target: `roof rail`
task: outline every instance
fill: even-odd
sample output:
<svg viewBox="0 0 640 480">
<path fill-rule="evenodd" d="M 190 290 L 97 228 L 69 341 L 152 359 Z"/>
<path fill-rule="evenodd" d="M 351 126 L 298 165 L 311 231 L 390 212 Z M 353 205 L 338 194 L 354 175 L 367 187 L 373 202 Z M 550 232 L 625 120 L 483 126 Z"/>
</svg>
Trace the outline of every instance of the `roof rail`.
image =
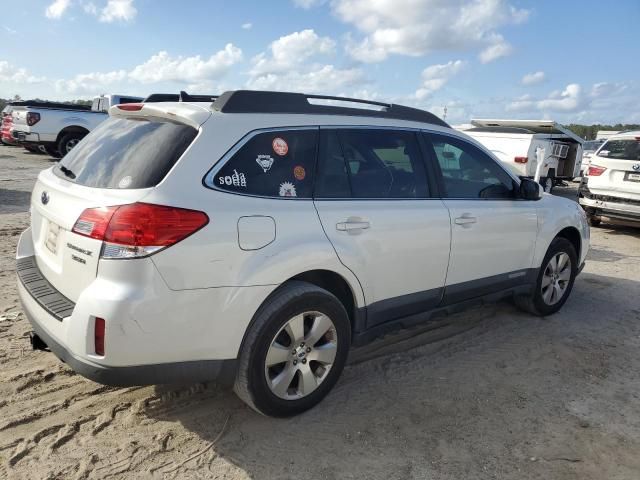
<svg viewBox="0 0 640 480">
<path fill-rule="evenodd" d="M 214 102 L 218 97 L 218 95 L 191 95 L 184 91 L 180 91 L 179 98 L 179 102 Z"/>
<path fill-rule="evenodd" d="M 450 127 L 447 123 L 432 113 L 422 110 L 402 105 L 344 97 L 317 95 L 287 92 L 238 90 L 223 92 L 212 105 L 212 109 L 224 113 L 276 113 L 309 114 L 343 115 L 352 116 L 390 118 L 416 122 L 427 123 L 445 127 Z M 331 105 L 322 105 L 310 103 L 309 99 L 345 102 L 381 107 L 379 110 Z"/>
</svg>

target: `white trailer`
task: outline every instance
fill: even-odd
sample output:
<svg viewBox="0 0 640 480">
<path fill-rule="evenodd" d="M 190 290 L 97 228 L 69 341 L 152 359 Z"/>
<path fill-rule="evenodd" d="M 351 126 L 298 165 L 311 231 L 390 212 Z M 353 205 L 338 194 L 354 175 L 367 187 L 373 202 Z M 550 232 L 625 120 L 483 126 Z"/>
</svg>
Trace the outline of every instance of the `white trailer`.
<svg viewBox="0 0 640 480">
<path fill-rule="evenodd" d="M 570 180 L 579 177 L 583 151 L 582 145 L 583 139 L 556 122 L 549 120 L 512 120 L 472 119 L 473 128 L 465 130 L 464 133 L 470 136 L 490 150 L 511 170 L 519 176 L 533 178 L 538 174 L 545 191 L 550 192 L 555 185 L 563 180 Z M 537 151 L 544 149 L 543 162 L 539 169 Z"/>
</svg>

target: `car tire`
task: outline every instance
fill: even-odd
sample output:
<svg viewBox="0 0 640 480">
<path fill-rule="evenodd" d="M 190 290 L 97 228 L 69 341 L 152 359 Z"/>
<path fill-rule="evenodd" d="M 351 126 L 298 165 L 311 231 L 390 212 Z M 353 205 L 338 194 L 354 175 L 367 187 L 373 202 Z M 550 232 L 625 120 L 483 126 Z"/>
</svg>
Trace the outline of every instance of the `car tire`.
<svg viewBox="0 0 640 480">
<path fill-rule="evenodd" d="M 59 152 L 58 148 L 52 145 L 47 145 L 43 147 L 46 154 L 53 158 L 60 158 L 61 156 Z"/>
<path fill-rule="evenodd" d="M 520 295 L 515 297 L 515 303 L 520 309 L 538 316 L 546 316 L 555 313 L 561 309 L 571 292 L 578 270 L 578 260 L 576 251 L 572 243 L 564 238 L 555 238 L 547 251 L 538 274 L 533 292 L 527 295 Z M 570 261 L 568 265 L 564 262 Z"/>
<path fill-rule="evenodd" d="M 86 133 L 73 132 L 63 135 L 59 142 L 58 141 L 57 149 L 60 158 L 64 157 L 71 149 L 75 147 L 80 140 L 86 136 Z"/>
<path fill-rule="evenodd" d="M 552 194 L 555 185 L 554 184 L 554 178 L 550 176 L 548 177 L 542 177 L 540 180 L 540 184 L 543 188 L 544 192 L 547 193 Z"/>
<path fill-rule="evenodd" d="M 348 315 L 342 303 L 331 293 L 310 283 L 298 281 L 290 281 L 281 286 L 260 308 L 255 315 L 241 347 L 234 390 L 241 399 L 256 411 L 267 416 L 286 417 L 302 413 L 319 403 L 335 385 L 344 367 L 351 341 L 351 329 Z"/>
</svg>

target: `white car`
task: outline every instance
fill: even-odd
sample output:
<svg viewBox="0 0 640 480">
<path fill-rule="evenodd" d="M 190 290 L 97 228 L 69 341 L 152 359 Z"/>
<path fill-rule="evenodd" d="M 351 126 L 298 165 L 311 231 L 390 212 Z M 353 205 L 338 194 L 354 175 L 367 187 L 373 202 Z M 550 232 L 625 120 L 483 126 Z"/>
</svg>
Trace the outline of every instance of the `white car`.
<svg viewBox="0 0 640 480">
<path fill-rule="evenodd" d="M 57 158 L 65 155 L 86 135 L 93 129 L 108 118 L 108 109 L 114 105 L 127 103 L 140 102 L 143 98 L 130 96 L 114 95 L 103 95 L 94 98 L 91 108 L 79 105 L 44 102 L 34 102 L 28 105 L 14 107 L 12 114 L 13 125 L 11 130 L 13 138 L 19 143 L 29 147 L 41 147 L 50 155 Z"/>
<path fill-rule="evenodd" d="M 566 301 L 589 248 L 589 231 L 584 212 L 575 202 L 545 194 L 537 183 L 512 176 L 485 148 L 428 112 L 398 105 L 359 101 L 351 108 L 316 103 L 327 100 L 351 100 L 289 93 L 238 91 L 225 93 L 212 104 L 164 103 L 121 105 L 110 109 L 111 118 L 90 133 L 61 163 L 41 173 L 32 193 L 31 227 L 22 234 L 17 251 L 18 288 L 24 310 L 32 325 L 34 348 L 45 346 L 80 374 L 104 384 L 127 385 L 214 380 L 231 383 L 240 397 L 259 412 L 279 417 L 300 413 L 318 403 L 337 382 L 350 349 L 390 330 L 427 321 L 436 313 L 451 312 L 472 304 L 512 297 L 525 310 L 541 316 L 555 313 Z M 380 110 L 355 108 L 363 102 Z"/>
<path fill-rule="evenodd" d="M 586 210 L 591 226 L 600 225 L 602 216 L 630 222 L 640 222 L 640 131 L 629 131 L 612 136 L 591 156 L 589 166 L 579 188 L 579 202 Z"/>
</svg>

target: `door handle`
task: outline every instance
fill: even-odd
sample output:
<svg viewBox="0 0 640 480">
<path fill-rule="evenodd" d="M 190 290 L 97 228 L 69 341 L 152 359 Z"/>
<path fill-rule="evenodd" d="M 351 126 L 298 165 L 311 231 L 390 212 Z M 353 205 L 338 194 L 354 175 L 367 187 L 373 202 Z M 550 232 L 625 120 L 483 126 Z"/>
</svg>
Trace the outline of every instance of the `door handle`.
<svg viewBox="0 0 640 480">
<path fill-rule="evenodd" d="M 350 221 L 348 220 L 344 222 L 340 222 L 336 224 L 336 229 L 340 231 L 347 231 L 362 230 L 370 228 L 370 223 L 367 221 Z"/>
<path fill-rule="evenodd" d="M 461 216 L 456 218 L 455 219 L 454 221 L 456 225 L 460 225 L 467 228 L 471 226 L 472 224 L 477 223 L 477 218 L 472 216 L 471 214 L 466 213 Z"/>
</svg>

